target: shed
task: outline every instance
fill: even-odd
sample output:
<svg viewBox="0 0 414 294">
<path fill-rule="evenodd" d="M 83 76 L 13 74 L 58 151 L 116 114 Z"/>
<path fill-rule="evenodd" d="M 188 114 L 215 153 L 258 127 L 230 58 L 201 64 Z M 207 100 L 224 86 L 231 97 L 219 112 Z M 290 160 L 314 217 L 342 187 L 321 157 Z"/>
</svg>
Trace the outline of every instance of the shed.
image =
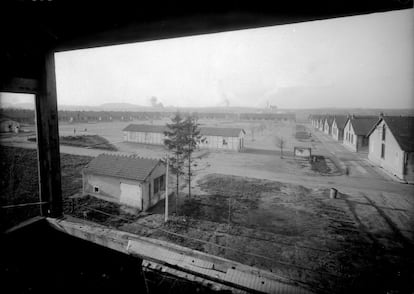
<svg viewBox="0 0 414 294">
<path fill-rule="evenodd" d="M 330 135 L 332 134 L 332 130 L 333 116 L 329 115 L 327 117 L 326 115 L 324 122 L 324 126 L 323 130 L 326 134 Z"/>
<path fill-rule="evenodd" d="M 348 117 L 345 115 L 335 115 L 333 119 L 332 126 L 332 137 L 336 140 L 342 142 L 344 137 L 344 131 L 345 125 L 347 121 Z"/>
<path fill-rule="evenodd" d="M 245 131 L 240 128 L 228 128 L 206 127 L 200 127 L 200 133 L 204 139 L 199 145 L 200 148 L 219 149 L 239 151 L 244 149 L 244 141 Z M 164 134 L 168 127 L 161 125 L 131 124 L 124 128 L 123 130 L 124 141 L 129 142 L 133 142 L 145 144 L 163 145 L 165 137 Z"/>
<path fill-rule="evenodd" d="M 0 132 L 4 133 L 8 133 L 12 132 L 15 133 L 19 133 L 20 127 L 20 126 L 19 122 L 17 122 L 11 119 L 5 118 L 0 118 Z"/>
<path fill-rule="evenodd" d="M 368 159 L 375 164 L 381 167 L 388 172 L 394 175 L 400 179 L 414 184 L 414 117 L 389 116 L 385 116 L 380 118 L 377 122 L 371 129 L 368 134 L 369 142 L 369 148 Z"/>
<path fill-rule="evenodd" d="M 138 209 L 144 211 L 156 204 L 161 199 L 165 197 L 166 168 L 163 162 L 158 159 L 140 158 L 142 157 L 102 154 L 95 158 L 82 170 L 83 182 L 83 194 L 93 196 L 105 200 L 133 207 Z"/>
</svg>

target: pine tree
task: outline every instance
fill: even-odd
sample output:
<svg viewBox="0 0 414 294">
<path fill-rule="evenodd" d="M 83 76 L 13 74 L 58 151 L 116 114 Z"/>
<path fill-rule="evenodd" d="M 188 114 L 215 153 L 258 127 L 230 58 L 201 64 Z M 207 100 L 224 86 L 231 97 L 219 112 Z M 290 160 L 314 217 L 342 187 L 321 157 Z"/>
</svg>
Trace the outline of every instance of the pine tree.
<svg viewBox="0 0 414 294">
<path fill-rule="evenodd" d="M 200 133 L 199 125 L 195 116 L 188 116 L 183 123 L 183 128 L 185 135 L 185 144 L 183 147 L 184 156 L 186 160 L 187 164 L 186 169 L 186 176 L 188 183 L 188 196 L 191 197 L 191 181 L 194 175 L 193 172 L 193 167 L 197 166 L 197 165 L 192 155 L 198 146 L 199 143 L 204 141 L 204 139 Z"/>
<path fill-rule="evenodd" d="M 184 169 L 184 157 L 185 155 L 184 150 L 184 146 L 186 142 L 186 138 L 184 132 L 183 133 L 184 123 L 182 116 L 177 112 L 171 120 L 171 124 L 167 124 L 167 129 L 164 133 L 166 139 L 164 139 L 164 144 L 170 152 L 169 158 L 170 166 L 172 171 L 176 176 L 176 214 L 178 214 L 179 182 L 180 176 L 184 174 L 183 167 Z"/>
</svg>

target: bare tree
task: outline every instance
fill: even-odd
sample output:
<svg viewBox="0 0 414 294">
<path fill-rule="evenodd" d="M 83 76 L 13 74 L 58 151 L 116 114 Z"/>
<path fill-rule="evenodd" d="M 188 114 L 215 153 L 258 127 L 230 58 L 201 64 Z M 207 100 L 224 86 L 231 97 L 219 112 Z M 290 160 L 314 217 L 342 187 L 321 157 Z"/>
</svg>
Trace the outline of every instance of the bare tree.
<svg viewBox="0 0 414 294">
<path fill-rule="evenodd" d="M 284 159 L 283 158 L 283 150 L 286 144 L 286 140 L 282 137 L 277 136 L 274 138 L 274 142 L 275 146 L 279 148 L 280 150 L 280 158 Z"/>
</svg>

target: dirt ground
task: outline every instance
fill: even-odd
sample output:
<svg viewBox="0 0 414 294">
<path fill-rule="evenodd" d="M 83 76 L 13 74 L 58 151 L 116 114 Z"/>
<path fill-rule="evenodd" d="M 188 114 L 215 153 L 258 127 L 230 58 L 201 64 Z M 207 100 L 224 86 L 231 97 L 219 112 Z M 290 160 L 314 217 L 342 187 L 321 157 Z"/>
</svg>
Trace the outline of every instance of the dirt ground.
<svg viewBox="0 0 414 294">
<path fill-rule="evenodd" d="M 402 289 L 408 289 L 413 275 L 414 261 L 412 251 L 414 243 L 414 217 L 401 200 L 409 201 L 408 207 L 413 207 L 414 201 L 403 195 L 392 204 L 385 206 L 384 199 L 373 194 L 339 194 L 338 198 L 330 199 L 330 189 L 307 188 L 303 186 L 271 181 L 218 174 L 211 174 L 199 180 L 191 198 L 184 197 L 179 203 L 178 216 L 172 217 L 172 221 L 163 226 L 162 210 L 153 209 L 154 215 L 143 217 L 134 223 L 126 224 L 121 229 L 169 241 L 264 269 L 294 280 L 305 283 L 318 293 L 342 293 Z M 170 206 L 174 207 L 174 201 L 170 201 Z"/>
</svg>

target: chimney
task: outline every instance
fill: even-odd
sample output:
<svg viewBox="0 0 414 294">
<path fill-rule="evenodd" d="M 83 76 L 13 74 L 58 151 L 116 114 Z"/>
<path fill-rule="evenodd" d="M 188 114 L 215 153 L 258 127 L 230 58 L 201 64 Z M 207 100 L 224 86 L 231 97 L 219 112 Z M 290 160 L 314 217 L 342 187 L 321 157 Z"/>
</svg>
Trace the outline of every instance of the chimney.
<svg viewBox="0 0 414 294">
<path fill-rule="evenodd" d="M 384 117 L 384 113 L 382 112 L 380 112 L 379 115 L 380 118 L 383 118 Z"/>
</svg>

